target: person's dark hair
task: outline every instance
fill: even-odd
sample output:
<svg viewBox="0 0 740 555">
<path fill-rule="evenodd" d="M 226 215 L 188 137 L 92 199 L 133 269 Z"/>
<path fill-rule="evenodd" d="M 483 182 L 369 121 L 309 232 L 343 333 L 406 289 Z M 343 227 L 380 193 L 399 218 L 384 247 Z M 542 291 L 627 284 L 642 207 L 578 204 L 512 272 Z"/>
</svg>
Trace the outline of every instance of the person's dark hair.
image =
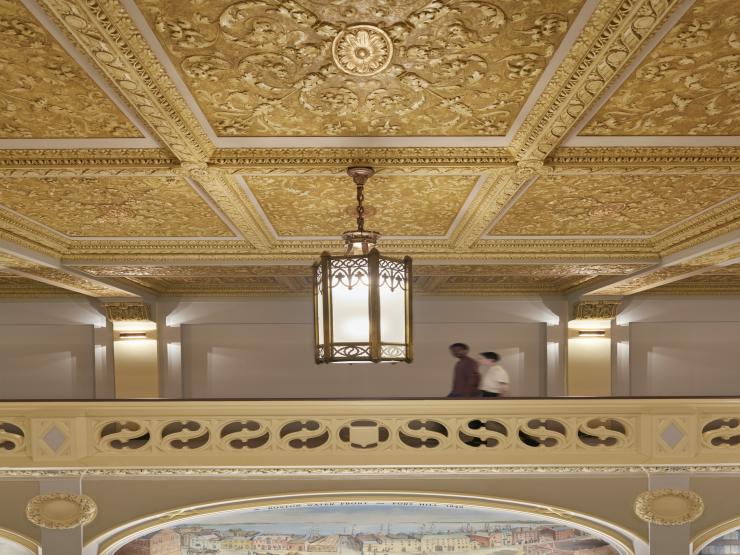
<svg viewBox="0 0 740 555">
<path fill-rule="evenodd" d="M 495 352 L 483 352 L 479 355 L 496 362 L 500 360 L 500 356 Z"/>
<path fill-rule="evenodd" d="M 449 347 L 449 349 L 456 348 L 462 348 L 468 350 L 469 350 L 469 346 L 466 344 L 459 342 L 458 342 L 451 344 Z"/>
</svg>

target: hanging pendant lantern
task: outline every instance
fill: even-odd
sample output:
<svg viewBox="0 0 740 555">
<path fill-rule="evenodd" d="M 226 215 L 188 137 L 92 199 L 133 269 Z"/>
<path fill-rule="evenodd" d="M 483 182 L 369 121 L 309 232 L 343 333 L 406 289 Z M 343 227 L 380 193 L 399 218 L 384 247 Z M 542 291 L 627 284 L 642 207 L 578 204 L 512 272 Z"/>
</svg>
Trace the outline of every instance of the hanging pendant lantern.
<svg viewBox="0 0 740 555">
<path fill-rule="evenodd" d="M 357 191 L 357 230 L 345 232 L 342 236 L 347 245 L 344 255 L 333 255 L 325 251 L 313 266 L 314 317 L 315 339 L 315 359 L 317 363 L 395 362 L 412 362 L 411 292 L 411 258 L 407 256 L 402 260 L 381 256 L 376 246 L 380 233 L 364 230 L 364 184 L 375 172 L 370 167 L 351 167 L 346 172 L 353 178 Z"/>
</svg>

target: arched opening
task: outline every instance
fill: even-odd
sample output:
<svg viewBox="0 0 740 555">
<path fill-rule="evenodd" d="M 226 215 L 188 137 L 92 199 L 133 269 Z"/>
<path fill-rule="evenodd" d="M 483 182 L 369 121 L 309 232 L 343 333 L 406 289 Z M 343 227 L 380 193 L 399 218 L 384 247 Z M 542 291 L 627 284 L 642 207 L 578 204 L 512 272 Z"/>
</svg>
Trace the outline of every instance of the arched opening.
<svg viewBox="0 0 740 555">
<path fill-rule="evenodd" d="M 344 498 L 337 496 L 271 504 L 245 502 L 199 508 L 184 518 L 171 519 L 168 524 L 141 525 L 122 531 L 116 536 L 100 543 L 99 555 L 436 555 L 440 553 L 457 555 L 633 555 L 631 543 L 620 532 L 578 516 L 514 502 L 493 501 L 483 504 L 452 496 L 447 500 L 419 494 L 379 497 L 368 494 Z"/>
<path fill-rule="evenodd" d="M 740 518 L 710 530 L 702 534 L 702 538 L 694 542 L 697 550 L 695 555 L 736 555 L 740 554 Z"/>
<path fill-rule="evenodd" d="M 38 546 L 33 541 L 18 534 L 0 528 L 0 555 L 38 555 L 39 551 Z"/>
</svg>

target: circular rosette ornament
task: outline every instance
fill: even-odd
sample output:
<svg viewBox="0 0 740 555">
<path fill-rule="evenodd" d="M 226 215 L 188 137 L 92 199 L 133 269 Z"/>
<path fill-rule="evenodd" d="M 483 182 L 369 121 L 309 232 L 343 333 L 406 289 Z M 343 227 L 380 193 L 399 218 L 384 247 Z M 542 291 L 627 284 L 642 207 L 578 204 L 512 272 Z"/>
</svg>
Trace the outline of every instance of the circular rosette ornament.
<svg viewBox="0 0 740 555">
<path fill-rule="evenodd" d="M 97 504 L 87 495 L 76 495 L 64 492 L 54 492 L 49 494 L 37 495 L 28 502 L 26 509 L 27 520 L 40 527 L 50 529 L 68 529 L 84 525 L 92 521 L 97 514 Z"/>
<path fill-rule="evenodd" d="M 348 74 L 358 76 L 369 76 L 377 74 L 387 68 L 390 63 L 393 53 L 393 43 L 387 34 L 379 28 L 371 25 L 354 25 L 343 30 L 334 39 L 332 49 L 333 59 L 338 68 Z"/>
<path fill-rule="evenodd" d="M 634 502 L 634 510 L 637 516 L 646 522 L 664 526 L 674 526 L 686 524 L 692 522 L 702 515 L 704 508 L 703 499 L 696 493 L 689 490 L 667 489 L 657 489 L 641 493 Z"/>
</svg>

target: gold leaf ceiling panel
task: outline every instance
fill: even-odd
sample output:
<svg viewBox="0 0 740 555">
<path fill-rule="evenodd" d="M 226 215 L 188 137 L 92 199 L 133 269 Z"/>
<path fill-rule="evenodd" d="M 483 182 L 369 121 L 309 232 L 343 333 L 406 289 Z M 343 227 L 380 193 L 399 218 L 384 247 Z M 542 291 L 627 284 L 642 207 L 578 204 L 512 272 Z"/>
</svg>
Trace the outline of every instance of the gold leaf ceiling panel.
<svg viewBox="0 0 740 555">
<path fill-rule="evenodd" d="M 652 235 L 733 197 L 740 192 L 740 177 L 715 175 L 688 176 L 684 175 L 595 175 L 591 176 L 542 176 L 530 186 L 523 195 L 492 228 L 491 235 L 562 236 L 639 236 Z"/>
<path fill-rule="evenodd" d="M 161 296 L 229 296 L 252 295 L 267 295 L 293 293 L 307 294 L 310 290 L 311 278 L 307 277 L 301 278 L 295 285 L 287 280 L 272 276 L 251 276 L 237 275 L 225 276 L 199 276 L 191 277 L 187 276 L 171 277 L 128 277 L 126 280 L 142 286 Z"/>
<path fill-rule="evenodd" d="M 4 206 L 30 219 L 71 237 L 233 237 L 232 233 L 227 226 L 199 195 L 188 182 L 179 177 L 62 177 L 33 178 L 5 179 L 0 184 L 0 197 Z"/>
<path fill-rule="evenodd" d="M 40 282 L 32 279 L 10 275 L 0 275 L 0 298 L 27 298 L 50 297 L 61 297 L 78 296 L 77 293 Z"/>
<path fill-rule="evenodd" d="M 586 136 L 627 136 L 740 135 L 740 17 L 737 0 L 698 0 L 684 15 L 675 27 L 599 111 L 580 134 Z"/>
<path fill-rule="evenodd" d="M 685 279 L 664 285 L 651 290 L 650 293 L 661 294 L 740 294 L 740 264 L 734 264 L 711 271 L 707 273 L 689 277 Z"/>
<path fill-rule="evenodd" d="M 378 175 L 371 179 L 365 189 L 366 228 L 381 231 L 384 236 L 443 236 L 448 232 L 478 180 L 478 176 L 465 175 L 389 176 Z M 319 236 L 338 236 L 344 231 L 355 228 L 355 188 L 348 176 L 246 176 L 245 182 L 279 236 L 286 237 Z"/>
<path fill-rule="evenodd" d="M 137 129 L 25 7 L 19 0 L 0 0 L 0 138 L 65 138 L 142 137 Z"/>
<path fill-rule="evenodd" d="M 375 2 L 308 0 L 293 1 L 265 0 L 254 2 L 180 0 L 135 0 L 218 136 L 416 136 L 505 135 L 584 1 L 580 0 L 557 0 L 542 2 L 467 0 L 419 0 Z M 371 24 L 355 30 L 358 23 Z"/>
</svg>

